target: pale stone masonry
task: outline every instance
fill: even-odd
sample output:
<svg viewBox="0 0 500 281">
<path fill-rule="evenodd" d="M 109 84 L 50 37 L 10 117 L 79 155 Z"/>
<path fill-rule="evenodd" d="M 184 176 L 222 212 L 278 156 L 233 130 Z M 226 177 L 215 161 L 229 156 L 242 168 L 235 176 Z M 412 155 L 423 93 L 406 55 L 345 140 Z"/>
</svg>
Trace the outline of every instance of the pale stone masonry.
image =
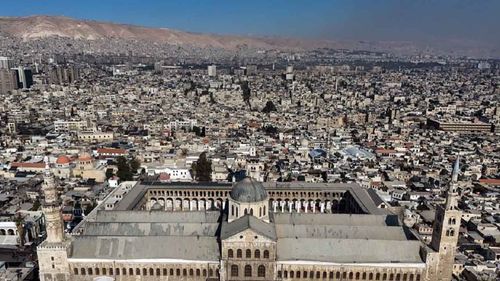
<svg viewBox="0 0 500 281">
<path fill-rule="evenodd" d="M 53 177 L 47 174 L 44 185 L 45 201 L 43 209 L 47 217 L 47 240 L 38 247 L 41 281 L 128 280 L 370 280 L 391 280 L 418 281 L 451 280 L 451 276 L 461 214 L 457 207 L 456 175 L 459 168 L 457 163 L 445 206 L 437 210 L 432 249 L 414 238 L 389 210 L 375 207 L 375 195 L 363 196 L 361 187 L 354 185 L 342 188 L 338 186 L 322 186 L 319 192 L 312 188 L 302 192 L 292 186 L 280 189 L 248 178 L 232 185 L 184 185 L 182 189 L 175 185 L 136 185 L 113 210 L 99 210 L 92 220 L 84 221 L 77 234 L 65 239 L 62 230 L 62 224 L 54 189 Z M 282 204 L 279 196 L 300 197 L 316 196 L 319 201 L 305 204 Z M 198 199 L 184 203 L 183 198 L 176 204 L 177 197 L 188 195 L 187 190 L 191 190 L 192 194 L 214 196 L 200 205 Z M 327 194 L 333 195 L 338 192 L 337 207 L 333 209 L 331 203 L 327 205 L 320 195 Z"/>
</svg>

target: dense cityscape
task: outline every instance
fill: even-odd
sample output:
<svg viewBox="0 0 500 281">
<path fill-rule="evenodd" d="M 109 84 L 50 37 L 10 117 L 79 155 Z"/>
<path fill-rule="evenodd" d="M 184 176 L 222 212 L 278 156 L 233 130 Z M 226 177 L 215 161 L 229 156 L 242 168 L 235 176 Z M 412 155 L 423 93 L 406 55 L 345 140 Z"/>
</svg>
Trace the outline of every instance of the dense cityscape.
<svg viewBox="0 0 500 281">
<path fill-rule="evenodd" d="M 240 46 L 236 49 L 176 45 L 120 39 L 96 40 L 49 37 L 29 41 L 1 34 L 0 47 L 0 280 L 124 280 L 500 280 L 500 59 L 418 53 L 404 55 L 382 51 L 317 48 L 304 49 Z"/>
</svg>

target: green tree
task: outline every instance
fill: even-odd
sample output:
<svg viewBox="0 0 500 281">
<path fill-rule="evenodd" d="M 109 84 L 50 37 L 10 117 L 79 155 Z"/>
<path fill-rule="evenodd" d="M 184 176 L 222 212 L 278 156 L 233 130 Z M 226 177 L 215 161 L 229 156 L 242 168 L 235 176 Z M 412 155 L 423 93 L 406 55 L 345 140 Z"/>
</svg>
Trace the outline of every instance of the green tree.
<svg viewBox="0 0 500 281">
<path fill-rule="evenodd" d="M 118 177 L 123 181 L 131 180 L 133 175 L 133 173 L 132 173 L 128 162 L 126 158 L 122 156 L 116 158 L 116 165 L 118 169 L 117 174 Z"/>
<path fill-rule="evenodd" d="M 107 169 L 105 173 L 106 179 L 108 179 L 112 177 L 114 175 L 113 170 L 114 169 Z"/>
<path fill-rule="evenodd" d="M 211 161 L 207 159 L 206 154 L 206 152 L 203 152 L 200 156 L 198 160 L 192 164 L 192 170 L 194 174 L 194 176 L 197 181 L 204 182 L 210 182 L 211 180 L 212 165 Z"/>
<path fill-rule="evenodd" d="M 137 158 L 132 158 L 129 162 L 130 169 L 132 173 L 136 173 L 140 167 L 140 163 L 138 159 L 137 161 Z"/>
<path fill-rule="evenodd" d="M 273 102 L 271 101 L 267 101 L 266 105 L 265 106 L 262 111 L 264 113 L 276 112 L 277 110 Z"/>
</svg>

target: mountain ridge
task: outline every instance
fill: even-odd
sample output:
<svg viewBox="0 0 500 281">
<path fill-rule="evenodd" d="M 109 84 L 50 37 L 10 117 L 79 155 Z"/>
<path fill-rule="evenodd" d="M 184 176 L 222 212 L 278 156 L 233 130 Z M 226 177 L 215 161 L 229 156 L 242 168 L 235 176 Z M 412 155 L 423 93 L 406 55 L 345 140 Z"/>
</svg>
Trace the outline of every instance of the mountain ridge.
<svg viewBox="0 0 500 281">
<path fill-rule="evenodd" d="M 26 40 L 35 40 L 41 38 L 47 38 L 55 36 L 74 39 L 93 40 L 116 38 L 127 40 L 132 40 L 158 42 L 184 46 L 191 46 L 203 48 L 208 47 L 221 48 L 231 50 L 235 50 L 244 46 L 259 49 L 284 49 L 301 50 L 319 48 L 361 50 L 390 52 L 397 54 L 434 54 L 443 55 L 447 54 L 486 57 L 500 57 L 500 46 L 480 46 L 473 42 L 438 41 L 432 44 L 428 43 L 418 43 L 406 41 L 381 41 L 359 40 L 321 40 L 279 37 L 257 37 L 237 35 L 224 35 L 175 30 L 165 27 L 147 27 L 131 24 L 126 24 L 103 21 L 77 19 L 64 16 L 37 15 L 21 17 L 0 17 L 0 33 L 8 36 Z"/>
</svg>

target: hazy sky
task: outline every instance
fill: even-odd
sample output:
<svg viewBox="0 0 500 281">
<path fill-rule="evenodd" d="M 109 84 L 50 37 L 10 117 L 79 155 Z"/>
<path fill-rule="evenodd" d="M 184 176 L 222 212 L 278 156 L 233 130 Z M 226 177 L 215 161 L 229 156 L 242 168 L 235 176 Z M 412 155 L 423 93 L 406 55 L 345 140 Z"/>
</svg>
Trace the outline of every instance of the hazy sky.
<svg viewBox="0 0 500 281">
<path fill-rule="evenodd" d="M 343 1 L 331 0 L 158 0 L 30 0 L 19 0 L 11 1 L 3 0 L 0 11 L 0 16 L 56 15 L 157 27 L 166 27 L 189 31 L 228 34 L 281 36 L 332 39 L 433 41 L 445 39 L 487 43 L 489 45 L 500 44 L 500 0 L 347 0 Z"/>
</svg>

